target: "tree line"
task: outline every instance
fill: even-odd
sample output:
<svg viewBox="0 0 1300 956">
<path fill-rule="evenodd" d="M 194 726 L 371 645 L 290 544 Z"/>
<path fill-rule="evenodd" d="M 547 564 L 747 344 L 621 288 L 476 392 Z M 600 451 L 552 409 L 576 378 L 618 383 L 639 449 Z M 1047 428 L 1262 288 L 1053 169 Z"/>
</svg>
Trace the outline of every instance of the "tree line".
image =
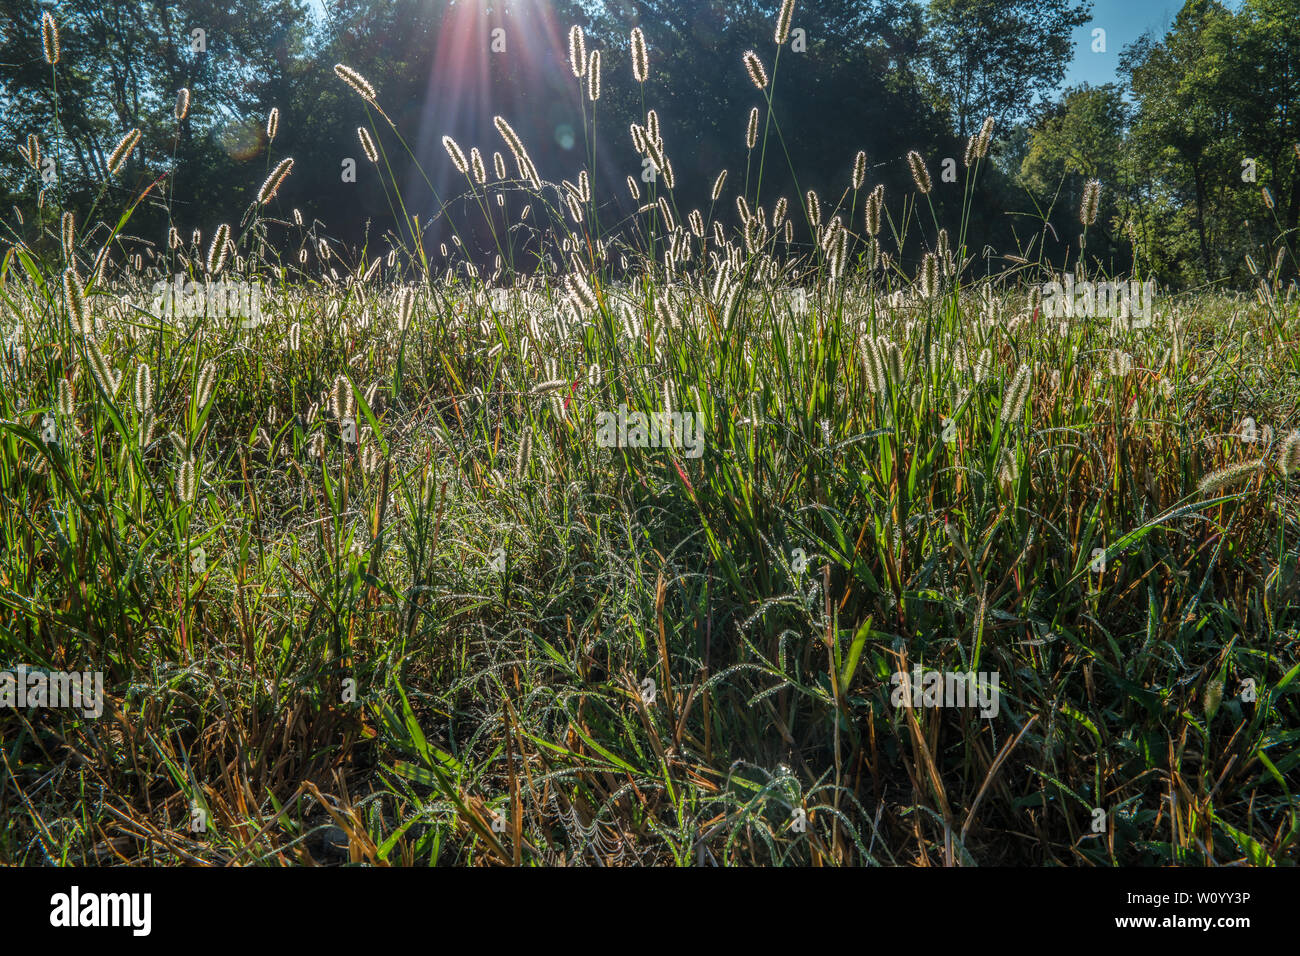
<svg viewBox="0 0 1300 956">
<path fill-rule="evenodd" d="M 1294 248 L 1300 208 L 1300 0 L 1245 0 L 1234 10 L 1214 0 L 1188 0 L 1163 35 L 1147 35 L 1124 49 L 1117 83 L 1061 89 L 1078 28 L 1089 20 L 1086 0 L 824 0 L 796 4 L 790 35 L 778 51 L 772 35 L 781 0 L 326 0 L 322 17 L 301 0 L 245 0 L 226 6 L 201 0 L 10 0 L 0 10 L 0 241 L 58 248 L 57 209 L 102 219 L 105 233 L 141 194 L 126 231 L 160 247 L 174 225 L 181 235 L 243 220 L 266 174 L 284 156 L 296 163 L 268 213 L 278 222 L 267 241 L 290 244 L 311 228 L 356 248 L 419 217 L 429 245 L 448 242 L 458 219 L 467 245 L 487 248 L 475 216 L 518 220 L 521 202 L 500 211 L 477 209 L 440 143 L 443 136 L 510 158 L 491 121 L 502 114 L 523 138 L 543 178 L 556 183 L 589 170 L 601 229 L 627 227 L 643 199 L 632 194 L 645 170 L 628 130 L 655 108 L 675 174 L 674 199 L 681 211 L 710 208 L 717 174 L 728 169 L 728 189 L 713 215 L 734 222 L 737 192 L 769 206 L 781 195 L 794 204 L 811 189 L 844 217 L 863 215 L 849 188 L 856 153 L 866 152 L 868 189 L 883 182 L 890 216 L 901 219 L 912 184 L 905 154 L 917 149 L 930 167 L 937 221 L 953 230 L 969 205 L 967 244 L 981 270 L 1002 268 L 979 250 L 1062 266 L 1084 254 L 1111 275 L 1136 271 L 1176 287 L 1246 283 L 1255 268 L 1295 276 Z M 598 101 L 570 67 L 567 35 L 572 24 L 582 25 L 588 49 L 601 51 L 602 87 Z M 963 158 L 967 140 L 989 116 L 995 121 L 992 160 L 967 196 Z M 1087 182 L 1102 182 L 1101 212 L 1081 254 L 1079 212 Z M 337 79 L 334 63 L 352 67 L 375 87 L 381 116 Z M 649 74 L 643 84 L 633 79 L 628 37 L 634 26 L 646 36 Z M 771 77 L 771 113 L 741 63 L 752 48 Z M 125 167 L 110 175 L 106 158 L 126 130 L 142 133 Z M 61 51 L 53 66 L 44 55 L 41 22 L 47 9 L 59 23 Z M 746 148 L 747 119 L 762 106 L 763 149 Z M 372 130 L 379 162 L 366 156 L 356 128 Z M 178 121 L 175 97 L 188 89 L 190 107 Z M 40 166 L 25 147 L 39 136 Z"/>
</svg>

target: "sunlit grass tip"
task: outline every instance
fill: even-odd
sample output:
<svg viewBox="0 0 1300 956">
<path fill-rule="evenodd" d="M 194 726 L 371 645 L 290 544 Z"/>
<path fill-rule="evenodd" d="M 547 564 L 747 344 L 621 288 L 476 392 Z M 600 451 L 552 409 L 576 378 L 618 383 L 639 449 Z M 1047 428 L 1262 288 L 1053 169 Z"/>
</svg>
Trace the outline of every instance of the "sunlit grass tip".
<svg viewBox="0 0 1300 956">
<path fill-rule="evenodd" d="M 125 163 L 141 139 L 141 131 L 137 128 L 126 133 L 115 147 L 109 157 L 107 165 L 109 174 L 116 174 Z"/>
<path fill-rule="evenodd" d="M 282 159 L 268 176 L 259 190 L 257 198 L 258 205 L 263 205 L 270 201 L 276 195 L 284 181 L 291 171 L 295 161 L 291 158 Z"/>
</svg>

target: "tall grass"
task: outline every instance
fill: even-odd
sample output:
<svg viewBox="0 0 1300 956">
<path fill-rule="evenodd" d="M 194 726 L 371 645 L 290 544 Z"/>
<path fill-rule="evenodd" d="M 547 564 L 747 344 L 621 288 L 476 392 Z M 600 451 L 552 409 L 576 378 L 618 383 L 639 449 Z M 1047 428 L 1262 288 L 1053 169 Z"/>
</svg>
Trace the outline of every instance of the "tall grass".
<svg viewBox="0 0 1300 956">
<path fill-rule="evenodd" d="M 972 261 L 964 215 L 955 243 L 938 227 L 924 157 L 911 156 L 918 192 L 894 198 L 853 182 L 837 201 L 795 196 L 797 244 L 761 190 L 770 129 L 786 152 L 770 96 L 781 71 L 774 51 L 771 75 L 748 63 L 767 105 L 754 185 L 741 179 L 741 227 L 677 207 L 666 130 L 651 116 L 635 135 L 656 172 L 634 223 L 602 231 L 590 172 L 545 182 L 505 117 L 496 125 L 519 176 L 494 179 L 447 145 L 492 236 L 492 269 L 475 262 L 458 229 L 448 250 L 430 250 L 390 163 L 390 149 L 416 158 L 390 121 L 359 132 L 403 229 L 354 261 L 314 224 L 265 213 L 290 166 L 280 160 L 240 224 L 154 254 L 117 226 L 82 230 L 59 258 L 43 233 L 13 235 L 0 263 L 0 535 L 0 644 L 5 662 L 104 672 L 111 701 L 98 722 L 64 711 L 0 712 L 0 859 L 12 862 L 492 864 L 1294 864 L 1300 823 L 1291 789 L 1300 755 L 1297 709 L 1297 304 L 1279 269 L 1261 277 L 1256 297 L 1164 297 L 1152 324 L 1044 317 L 1036 291 L 1062 269 L 1017 249 L 1004 272 Z M 915 667 L 1001 674 L 999 715 L 892 705 L 890 676 Z M 618 408 L 700 414 L 706 451 L 598 446 L 595 415 Z M 263 322 L 249 329 L 238 315 L 160 315 L 152 286 L 177 270 L 199 286 L 220 277 L 261 286 Z M 967 151 L 966 211 L 989 147 L 987 126 Z M 343 65 L 335 69 L 374 115 L 388 119 L 366 79 Z M 573 56 L 577 81 L 592 94 L 598 51 Z M 597 97 L 583 101 L 593 170 Z"/>
</svg>

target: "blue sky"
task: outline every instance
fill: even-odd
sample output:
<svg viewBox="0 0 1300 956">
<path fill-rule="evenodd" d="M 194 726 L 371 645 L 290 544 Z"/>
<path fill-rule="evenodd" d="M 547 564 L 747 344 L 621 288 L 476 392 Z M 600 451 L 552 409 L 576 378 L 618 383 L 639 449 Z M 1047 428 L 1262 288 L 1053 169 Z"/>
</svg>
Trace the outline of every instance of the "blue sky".
<svg viewBox="0 0 1300 956">
<path fill-rule="evenodd" d="M 1183 4 L 1182 0 L 1093 0 L 1091 21 L 1075 30 L 1076 52 L 1065 79 L 1066 86 L 1087 82 L 1094 85 L 1116 81 L 1120 54 L 1124 47 L 1150 30 L 1158 38 L 1164 35 Z M 1096 28 L 1106 29 L 1106 53 L 1092 52 L 1092 31 Z M 1234 10 L 1240 6 L 1241 0 L 1226 0 L 1226 5 Z"/>
</svg>

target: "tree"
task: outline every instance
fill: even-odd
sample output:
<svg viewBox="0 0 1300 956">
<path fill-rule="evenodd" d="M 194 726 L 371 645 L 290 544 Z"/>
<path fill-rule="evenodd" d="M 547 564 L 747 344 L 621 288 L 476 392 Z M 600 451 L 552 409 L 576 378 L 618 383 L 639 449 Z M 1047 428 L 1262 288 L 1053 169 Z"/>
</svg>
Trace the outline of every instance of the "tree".
<svg viewBox="0 0 1300 956">
<path fill-rule="evenodd" d="M 214 5 L 206 0 L 149 0 L 105 4 L 96 0 L 65 0 L 53 11 L 60 30 L 61 56 L 53 68 L 44 60 L 41 37 L 42 5 L 32 0 L 14 0 L 0 9 L 0 63 L 4 63 L 6 108 L 0 115 L 0 141 L 24 143 L 31 132 L 40 136 L 44 155 L 54 158 L 56 178 L 47 184 L 36 171 L 24 168 L 9 148 L 0 153 L 0 172 L 24 194 L 46 188 L 47 209 L 76 208 L 86 213 L 102 197 L 101 209 L 124 209 L 155 177 L 172 177 L 169 192 L 184 198 L 181 207 L 194 224 L 212 227 L 212 216 L 231 217 L 230 194 L 251 198 L 265 173 L 248 165 L 264 153 L 266 113 L 286 81 L 289 66 L 303 55 L 308 20 L 304 0 L 246 0 L 236 5 Z M 142 141 L 121 171 L 110 177 L 106 159 L 126 131 L 139 128 Z M 160 203 L 138 210 L 131 232 L 157 236 L 168 215 Z M 175 95 L 182 86 L 191 90 L 190 112 L 179 125 L 174 118 Z"/>
<path fill-rule="evenodd" d="M 846 192 L 856 152 L 868 153 L 870 183 L 886 182 L 888 194 L 896 197 L 910 180 L 904 157 L 914 147 L 930 155 L 961 155 L 959 147 L 935 111 L 918 64 L 923 51 L 923 16 L 914 0 L 824 0 L 796 4 L 791 28 L 800 33 L 787 40 L 777 57 L 773 33 L 782 0 L 602 0 L 589 24 L 592 38 L 614 53 L 610 60 L 609 108 L 615 112 L 613 152 L 623 173 L 638 161 L 626 133 L 628 122 L 644 122 L 645 108 L 656 108 L 678 183 L 675 199 L 681 208 L 710 208 L 710 188 L 720 170 L 729 169 L 724 205 L 714 215 L 733 219 L 730 198 L 741 192 L 769 209 L 778 196 L 789 200 L 799 242 L 809 237 L 799 202 L 807 191 L 816 190 L 829 212 Z M 628 32 L 640 25 L 650 46 L 651 76 L 643 89 L 632 82 L 626 55 Z M 774 111 L 769 125 L 763 95 L 753 86 L 742 65 L 742 54 L 755 49 L 771 75 Z M 745 146 L 746 119 L 752 106 L 761 109 L 760 138 L 768 142 L 748 155 Z M 848 221 L 851 197 L 837 214 Z"/>
<path fill-rule="evenodd" d="M 1277 198 L 1279 225 L 1293 233 L 1300 225 L 1300 0 L 1247 0 L 1234 19 L 1234 52 L 1237 65 L 1227 73 L 1234 105 L 1232 114 L 1242 142 L 1243 153 L 1259 160 L 1261 170 L 1260 183 L 1267 183 Z"/>
<path fill-rule="evenodd" d="M 1056 90 L 1071 59 L 1071 30 L 1087 21 L 1091 4 L 1084 0 L 933 0 L 929 9 L 929 66 L 959 137 L 967 137 L 988 115 L 996 118 L 999 128 L 1005 128 L 1010 120 Z"/>
<path fill-rule="evenodd" d="M 1065 90 L 1060 102 L 1047 109 L 1030 129 L 1026 150 L 1019 169 L 1018 181 L 1041 201 L 1055 209 L 1051 221 L 1060 236 L 1073 236 L 1079 228 L 1078 215 L 1086 181 L 1097 178 L 1103 185 L 1101 210 L 1096 228 L 1090 233 L 1089 252 L 1104 261 L 1125 252 L 1108 228 L 1113 213 L 1124 233 L 1139 230 L 1142 204 L 1139 200 L 1140 187 L 1126 162 L 1125 139 L 1129 111 L 1119 84 L 1108 84 L 1096 87 L 1086 84 Z"/>
<path fill-rule="evenodd" d="M 1236 23 L 1232 13 L 1216 0 L 1188 0 L 1176 17 L 1168 34 L 1158 42 L 1148 35 L 1124 50 L 1120 69 L 1127 74 L 1136 104 L 1130 144 L 1155 176 L 1161 178 L 1173 192 L 1175 208 L 1190 200 L 1202 276 L 1209 280 L 1223 271 L 1218 249 L 1219 230 L 1230 221 L 1240 222 L 1243 217 L 1228 215 L 1233 190 L 1241 184 L 1244 170 L 1240 132 L 1233 119 L 1238 97 L 1234 95 L 1234 73 L 1243 67 L 1236 51 Z"/>
</svg>

